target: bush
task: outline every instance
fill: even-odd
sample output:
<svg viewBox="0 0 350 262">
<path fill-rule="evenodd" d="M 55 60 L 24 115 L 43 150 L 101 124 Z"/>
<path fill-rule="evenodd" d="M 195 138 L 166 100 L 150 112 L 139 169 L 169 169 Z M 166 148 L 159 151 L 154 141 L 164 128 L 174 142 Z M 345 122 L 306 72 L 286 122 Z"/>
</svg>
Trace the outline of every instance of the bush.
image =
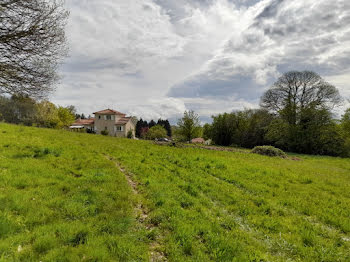
<svg viewBox="0 0 350 262">
<path fill-rule="evenodd" d="M 146 136 L 147 139 L 153 140 L 157 138 L 163 138 L 167 136 L 167 132 L 165 128 L 159 125 L 156 125 L 149 129 L 149 130 Z"/>
<path fill-rule="evenodd" d="M 101 131 L 101 134 L 107 136 L 109 134 L 108 130 L 105 130 Z"/>
<path fill-rule="evenodd" d="M 277 157 L 276 156 L 285 158 L 287 156 L 283 150 L 276 148 L 272 146 L 256 146 L 258 147 L 254 147 L 251 152 L 257 154 L 269 156 L 273 157 Z"/>
<path fill-rule="evenodd" d="M 130 129 L 127 133 L 127 138 L 131 139 L 135 136 L 133 136 L 133 131 Z"/>
</svg>

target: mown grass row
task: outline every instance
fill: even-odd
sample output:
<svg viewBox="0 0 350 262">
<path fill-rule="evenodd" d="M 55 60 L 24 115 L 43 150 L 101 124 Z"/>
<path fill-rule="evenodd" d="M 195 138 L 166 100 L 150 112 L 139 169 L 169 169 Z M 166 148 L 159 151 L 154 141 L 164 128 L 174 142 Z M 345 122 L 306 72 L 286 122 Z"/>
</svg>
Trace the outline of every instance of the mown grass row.
<svg viewBox="0 0 350 262">
<path fill-rule="evenodd" d="M 350 259 L 349 244 L 350 221 L 349 160 L 323 157 L 302 157 L 302 161 L 295 161 L 277 158 L 271 158 L 239 152 L 216 152 L 194 149 L 180 149 L 157 147 L 144 143 L 141 148 L 140 142 L 119 141 L 120 146 L 125 143 L 123 156 L 119 159 L 135 173 L 150 203 L 153 223 L 159 224 L 163 234 L 167 236 L 164 242 L 164 250 L 173 261 L 195 260 L 240 261 L 266 260 L 271 261 L 285 261 L 289 259 L 303 261 L 346 261 Z M 109 153 L 117 152 L 111 147 Z"/>
<path fill-rule="evenodd" d="M 46 261 L 75 261 L 84 259 L 89 261 L 148 261 L 149 244 L 155 239 L 160 243 L 159 249 L 172 261 L 350 261 L 350 159 L 309 156 L 298 156 L 302 161 L 267 157 L 241 152 L 219 152 L 193 148 L 175 148 L 154 145 L 149 142 L 22 127 L 0 124 L 0 258 L 28 261 L 24 258 Z M 149 211 L 147 224 L 153 224 L 151 232 L 137 222 L 133 209 L 136 200 L 124 176 L 116 167 L 114 162 L 107 159 L 106 155 L 112 157 L 129 171 L 138 183 L 137 188 L 144 204 Z"/>
</svg>

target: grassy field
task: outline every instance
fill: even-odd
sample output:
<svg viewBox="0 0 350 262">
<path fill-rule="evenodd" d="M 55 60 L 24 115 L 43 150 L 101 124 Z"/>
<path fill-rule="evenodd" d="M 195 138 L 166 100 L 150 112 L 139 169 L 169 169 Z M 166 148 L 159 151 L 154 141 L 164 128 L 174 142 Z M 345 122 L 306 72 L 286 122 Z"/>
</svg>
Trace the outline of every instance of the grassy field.
<svg viewBox="0 0 350 262">
<path fill-rule="evenodd" d="M 0 261 L 185 261 L 350 261 L 350 159 L 312 156 L 297 156 L 300 161 L 254 155 L 244 151 L 233 152 L 215 151 L 198 148 L 178 148 L 155 145 L 146 141 L 139 141 L 45 129 L 0 124 Z"/>
</svg>

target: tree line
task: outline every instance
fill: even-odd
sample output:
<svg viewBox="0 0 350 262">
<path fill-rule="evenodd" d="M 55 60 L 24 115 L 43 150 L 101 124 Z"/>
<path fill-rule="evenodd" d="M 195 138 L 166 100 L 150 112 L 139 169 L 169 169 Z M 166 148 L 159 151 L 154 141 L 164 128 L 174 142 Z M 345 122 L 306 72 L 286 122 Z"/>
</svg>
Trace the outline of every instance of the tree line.
<svg viewBox="0 0 350 262">
<path fill-rule="evenodd" d="M 259 109 L 249 109 L 212 116 L 213 122 L 203 126 L 203 136 L 208 139 L 212 139 L 215 144 L 226 146 L 232 145 L 249 148 L 261 145 L 272 145 L 287 151 L 299 153 L 338 156 L 350 156 L 350 109 L 347 110 L 340 120 L 334 118 L 333 109 L 342 103 L 342 99 L 337 88 L 322 79 L 318 74 L 308 71 L 292 71 L 281 76 L 262 96 Z"/>
<path fill-rule="evenodd" d="M 153 119 L 149 122 L 146 121 L 141 118 L 137 123 L 135 133 L 136 137 L 140 138 L 149 139 L 160 138 L 168 136 L 168 137 L 172 137 L 172 131 L 170 123 L 168 120 L 159 119 L 156 123 Z"/>
<path fill-rule="evenodd" d="M 50 128 L 64 128 L 70 126 L 74 122 L 75 118 L 75 106 L 70 106 L 66 107 L 58 106 L 46 100 L 37 101 L 27 95 L 14 95 L 9 98 L 9 97 L 0 96 L 0 121 L 4 121 L 10 123 L 17 124 L 21 124 L 29 126 L 45 127 Z"/>
</svg>

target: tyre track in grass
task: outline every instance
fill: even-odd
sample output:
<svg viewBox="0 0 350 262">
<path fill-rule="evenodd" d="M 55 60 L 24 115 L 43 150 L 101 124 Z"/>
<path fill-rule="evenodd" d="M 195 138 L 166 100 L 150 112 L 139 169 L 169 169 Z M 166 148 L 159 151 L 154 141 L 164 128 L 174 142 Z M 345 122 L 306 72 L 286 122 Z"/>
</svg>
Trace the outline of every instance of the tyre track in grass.
<svg viewBox="0 0 350 262">
<path fill-rule="evenodd" d="M 147 229 L 147 231 L 151 232 L 157 228 L 157 226 L 149 222 L 149 212 L 145 206 L 142 203 L 138 197 L 137 199 L 137 203 L 134 208 L 137 220 L 142 225 Z M 105 155 L 107 159 L 115 163 L 115 165 L 121 173 L 123 173 L 128 183 L 132 190 L 133 194 L 137 196 L 141 195 L 138 190 L 138 184 L 133 178 L 134 174 L 126 170 L 117 160 L 110 156 Z M 160 240 L 156 238 L 149 244 L 150 260 L 152 262 L 163 262 L 168 261 L 164 253 L 160 249 L 161 245 L 158 240 Z"/>
</svg>

